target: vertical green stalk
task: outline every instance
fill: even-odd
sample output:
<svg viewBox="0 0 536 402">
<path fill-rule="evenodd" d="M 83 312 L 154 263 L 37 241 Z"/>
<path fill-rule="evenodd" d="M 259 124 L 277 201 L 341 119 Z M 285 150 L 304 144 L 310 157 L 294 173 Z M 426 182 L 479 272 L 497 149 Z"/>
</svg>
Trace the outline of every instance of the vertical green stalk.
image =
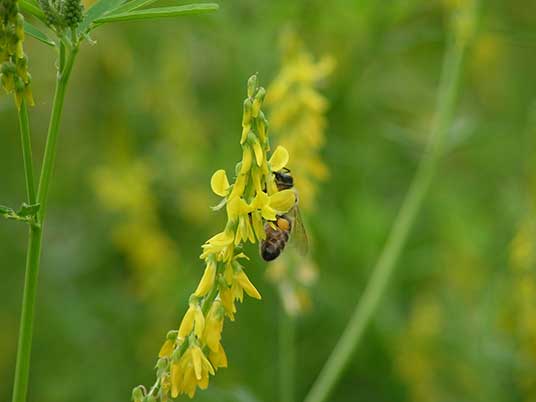
<svg viewBox="0 0 536 402">
<path fill-rule="evenodd" d="M 282 304 L 280 309 L 279 328 L 280 333 L 279 348 L 280 355 L 279 360 L 280 372 L 279 370 L 280 393 L 280 402 L 294 402 L 294 388 L 295 380 L 294 376 L 295 370 L 295 324 L 296 326 L 295 318 L 286 311 L 283 304 L 283 300 L 281 300 Z"/>
<path fill-rule="evenodd" d="M 20 108 L 18 113 L 21 137 L 22 150 L 24 166 L 27 195 L 28 204 L 34 204 L 36 201 L 36 197 L 34 175 L 32 156 L 31 140 L 27 104 L 23 96 Z"/>
<path fill-rule="evenodd" d="M 307 396 L 304 402 L 322 402 L 326 401 L 351 358 L 366 328 L 380 303 L 417 215 L 437 169 L 438 162 L 442 154 L 446 134 L 452 122 L 467 44 L 468 35 L 454 35 L 444 58 L 443 67 L 438 95 L 435 124 L 425 151 L 414 178 L 370 279 L 362 296 L 354 311 L 346 328 Z"/>
<path fill-rule="evenodd" d="M 57 138 L 63 107 L 66 89 L 78 48 L 74 48 L 68 55 L 65 63 L 61 63 L 57 78 L 51 118 L 37 195 L 37 202 L 41 205 L 38 214 L 37 225 L 30 225 L 30 237 L 27 255 L 21 317 L 14 382 L 12 402 L 26 402 L 27 396 L 35 307 L 42 239 L 42 235 L 49 185 L 54 165 Z M 28 193 L 36 195 L 33 189 L 33 182 L 28 179 L 34 176 L 26 172 Z M 28 116 L 25 110 L 21 119 L 21 131 L 23 126 L 22 122 Z M 62 43 L 59 60 L 65 53 L 65 48 Z M 25 150 L 25 167 L 27 158 L 32 154 Z M 23 138 L 23 148 L 26 142 Z"/>
</svg>

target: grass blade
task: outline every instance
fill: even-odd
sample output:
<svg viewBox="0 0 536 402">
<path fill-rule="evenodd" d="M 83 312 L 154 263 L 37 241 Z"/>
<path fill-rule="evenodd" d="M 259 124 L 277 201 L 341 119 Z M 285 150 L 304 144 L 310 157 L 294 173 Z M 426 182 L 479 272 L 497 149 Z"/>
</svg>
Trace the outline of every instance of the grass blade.
<svg viewBox="0 0 536 402">
<path fill-rule="evenodd" d="M 150 5 L 154 3 L 159 0 L 135 0 L 124 3 L 123 5 L 122 5 L 111 11 L 108 15 L 117 14 L 121 14 L 133 11 L 143 7 L 146 6 Z"/>
<path fill-rule="evenodd" d="M 134 21 L 165 18 L 170 18 L 183 15 L 194 14 L 216 11 L 219 7 L 217 4 L 209 3 L 205 4 L 196 4 L 181 6 L 168 7 L 154 8 L 150 9 L 110 15 L 99 18 L 94 21 L 97 24 L 101 24 L 122 21 Z"/>
</svg>

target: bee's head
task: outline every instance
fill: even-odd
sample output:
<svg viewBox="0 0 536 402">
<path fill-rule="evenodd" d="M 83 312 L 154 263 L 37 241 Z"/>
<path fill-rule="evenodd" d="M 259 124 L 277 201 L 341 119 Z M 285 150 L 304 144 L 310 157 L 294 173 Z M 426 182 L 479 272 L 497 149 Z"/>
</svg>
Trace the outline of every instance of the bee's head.
<svg viewBox="0 0 536 402">
<path fill-rule="evenodd" d="M 294 185 L 294 181 L 289 169 L 285 168 L 283 168 L 283 169 L 276 172 L 274 172 L 275 180 L 277 186 L 279 191 L 292 188 Z"/>
</svg>

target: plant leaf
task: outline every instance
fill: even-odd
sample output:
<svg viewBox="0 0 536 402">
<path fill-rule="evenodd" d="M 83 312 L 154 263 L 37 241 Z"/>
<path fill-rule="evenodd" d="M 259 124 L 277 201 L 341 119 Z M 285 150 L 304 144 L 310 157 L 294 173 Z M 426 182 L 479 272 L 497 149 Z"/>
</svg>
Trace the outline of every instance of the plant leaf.
<svg viewBox="0 0 536 402">
<path fill-rule="evenodd" d="M 90 8 L 85 15 L 84 19 L 78 28 L 78 32 L 81 33 L 88 31 L 91 25 L 97 18 L 101 17 L 110 11 L 120 6 L 125 0 L 99 0 Z"/>
<path fill-rule="evenodd" d="M 153 19 L 168 18 L 184 15 L 216 11 L 220 7 L 216 4 L 212 3 L 208 3 L 204 4 L 196 4 L 179 6 L 155 8 L 118 14 L 113 14 L 96 19 L 94 22 L 100 24 L 122 21 L 133 21 Z"/>
<path fill-rule="evenodd" d="M 133 0 L 127 2 L 122 5 L 111 11 L 108 15 L 119 14 L 120 14 L 136 10 L 145 6 L 146 6 L 150 5 L 159 0 Z"/>
<path fill-rule="evenodd" d="M 38 6 L 38 5 L 33 2 L 29 0 L 20 0 L 19 5 L 22 10 L 27 12 L 39 19 L 41 21 L 45 23 L 45 16 L 43 12 Z"/>
<path fill-rule="evenodd" d="M 40 41 L 43 43 L 53 47 L 55 46 L 55 42 L 51 40 L 48 36 L 33 25 L 26 21 L 24 21 L 24 29 L 27 34 Z"/>
<path fill-rule="evenodd" d="M 20 208 L 16 213 L 13 209 L 6 206 L 0 205 L 0 215 L 7 219 L 26 222 L 32 224 L 36 224 L 36 215 L 40 207 L 40 204 L 30 204 L 23 203 Z"/>
<path fill-rule="evenodd" d="M 0 215 L 2 215 L 6 217 L 11 215 L 15 213 L 13 209 L 6 206 L 0 205 Z"/>
</svg>

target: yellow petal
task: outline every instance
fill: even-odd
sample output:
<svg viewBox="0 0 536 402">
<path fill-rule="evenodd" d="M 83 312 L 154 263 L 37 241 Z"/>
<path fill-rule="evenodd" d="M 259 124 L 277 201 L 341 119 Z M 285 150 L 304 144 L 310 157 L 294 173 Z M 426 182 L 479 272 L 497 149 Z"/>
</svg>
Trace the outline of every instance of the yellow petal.
<svg viewBox="0 0 536 402">
<path fill-rule="evenodd" d="M 266 220 L 271 221 L 275 221 L 277 217 L 277 211 L 270 207 L 270 206 L 266 206 L 262 208 L 261 213 L 262 217 Z"/>
<path fill-rule="evenodd" d="M 233 242 L 234 238 L 233 234 L 234 233 L 225 231 L 217 234 L 207 241 L 207 243 L 209 243 L 215 246 L 223 246 L 228 245 Z"/>
<path fill-rule="evenodd" d="M 257 237 L 257 238 L 260 241 L 266 238 L 264 227 L 261 216 L 258 212 L 253 212 L 252 214 L 252 218 L 253 228 Z"/>
<path fill-rule="evenodd" d="M 243 198 L 239 197 L 232 197 L 227 204 L 227 212 L 230 219 L 234 221 L 240 216 L 247 215 L 251 211 L 251 207 L 247 204 Z"/>
<path fill-rule="evenodd" d="M 191 305 L 190 306 L 185 315 L 180 325 L 178 332 L 178 336 L 183 339 L 187 337 L 189 335 L 193 328 L 195 316 L 195 307 Z"/>
<path fill-rule="evenodd" d="M 237 275 L 237 279 L 239 283 L 244 290 L 249 296 L 260 300 L 261 296 L 257 289 L 255 287 L 251 282 L 247 276 L 244 271 L 239 271 L 241 272 Z"/>
<path fill-rule="evenodd" d="M 229 182 L 226 173 L 223 169 L 219 169 L 212 175 L 211 182 L 211 188 L 214 193 L 218 195 L 223 197 L 227 195 L 229 188 Z"/>
<path fill-rule="evenodd" d="M 199 340 L 202 336 L 205 328 L 205 319 L 201 309 L 198 305 L 195 310 L 195 324 L 194 328 L 195 334 Z"/>
<path fill-rule="evenodd" d="M 216 270 L 216 263 L 213 261 L 209 261 L 203 275 L 195 292 L 195 296 L 200 297 L 205 296 L 212 288 L 215 280 Z"/>
<path fill-rule="evenodd" d="M 251 169 L 252 157 L 253 159 L 251 148 L 247 145 L 246 144 L 243 148 L 243 152 L 242 163 L 240 171 L 241 174 L 246 174 Z"/>
<path fill-rule="evenodd" d="M 274 209 L 280 213 L 284 213 L 289 211 L 296 203 L 296 195 L 293 189 L 289 189 L 280 191 L 271 195 L 270 198 L 270 207 Z"/>
<path fill-rule="evenodd" d="M 262 165 L 264 158 L 262 148 L 258 140 L 255 140 L 253 143 L 253 149 L 255 156 L 257 165 L 260 167 Z"/>
<path fill-rule="evenodd" d="M 200 348 L 197 346 L 193 346 L 192 349 L 192 361 L 194 369 L 196 379 L 199 381 L 202 377 L 202 360 L 201 356 L 202 352 Z"/>
<path fill-rule="evenodd" d="M 261 209 L 265 206 L 269 204 L 270 200 L 269 196 L 265 193 L 263 192 L 259 192 L 253 201 L 251 206 L 255 209 Z"/>
<path fill-rule="evenodd" d="M 182 373 L 178 363 L 173 363 L 171 369 L 171 394 L 174 399 L 178 396 L 181 389 L 182 383 Z"/>
<path fill-rule="evenodd" d="M 164 342 L 164 343 L 159 352 L 159 357 L 161 358 L 166 357 L 170 357 L 173 351 L 174 347 L 174 342 L 168 339 Z"/>
<path fill-rule="evenodd" d="M 279 145 L 273 153 L 269 161 L 271 166 L 272 171 L 278 171 L 284 168 L 288 162 L 289 157 L 289 153 L 288 152 L 284 147 L 280 146 Z"/>
</svg>

